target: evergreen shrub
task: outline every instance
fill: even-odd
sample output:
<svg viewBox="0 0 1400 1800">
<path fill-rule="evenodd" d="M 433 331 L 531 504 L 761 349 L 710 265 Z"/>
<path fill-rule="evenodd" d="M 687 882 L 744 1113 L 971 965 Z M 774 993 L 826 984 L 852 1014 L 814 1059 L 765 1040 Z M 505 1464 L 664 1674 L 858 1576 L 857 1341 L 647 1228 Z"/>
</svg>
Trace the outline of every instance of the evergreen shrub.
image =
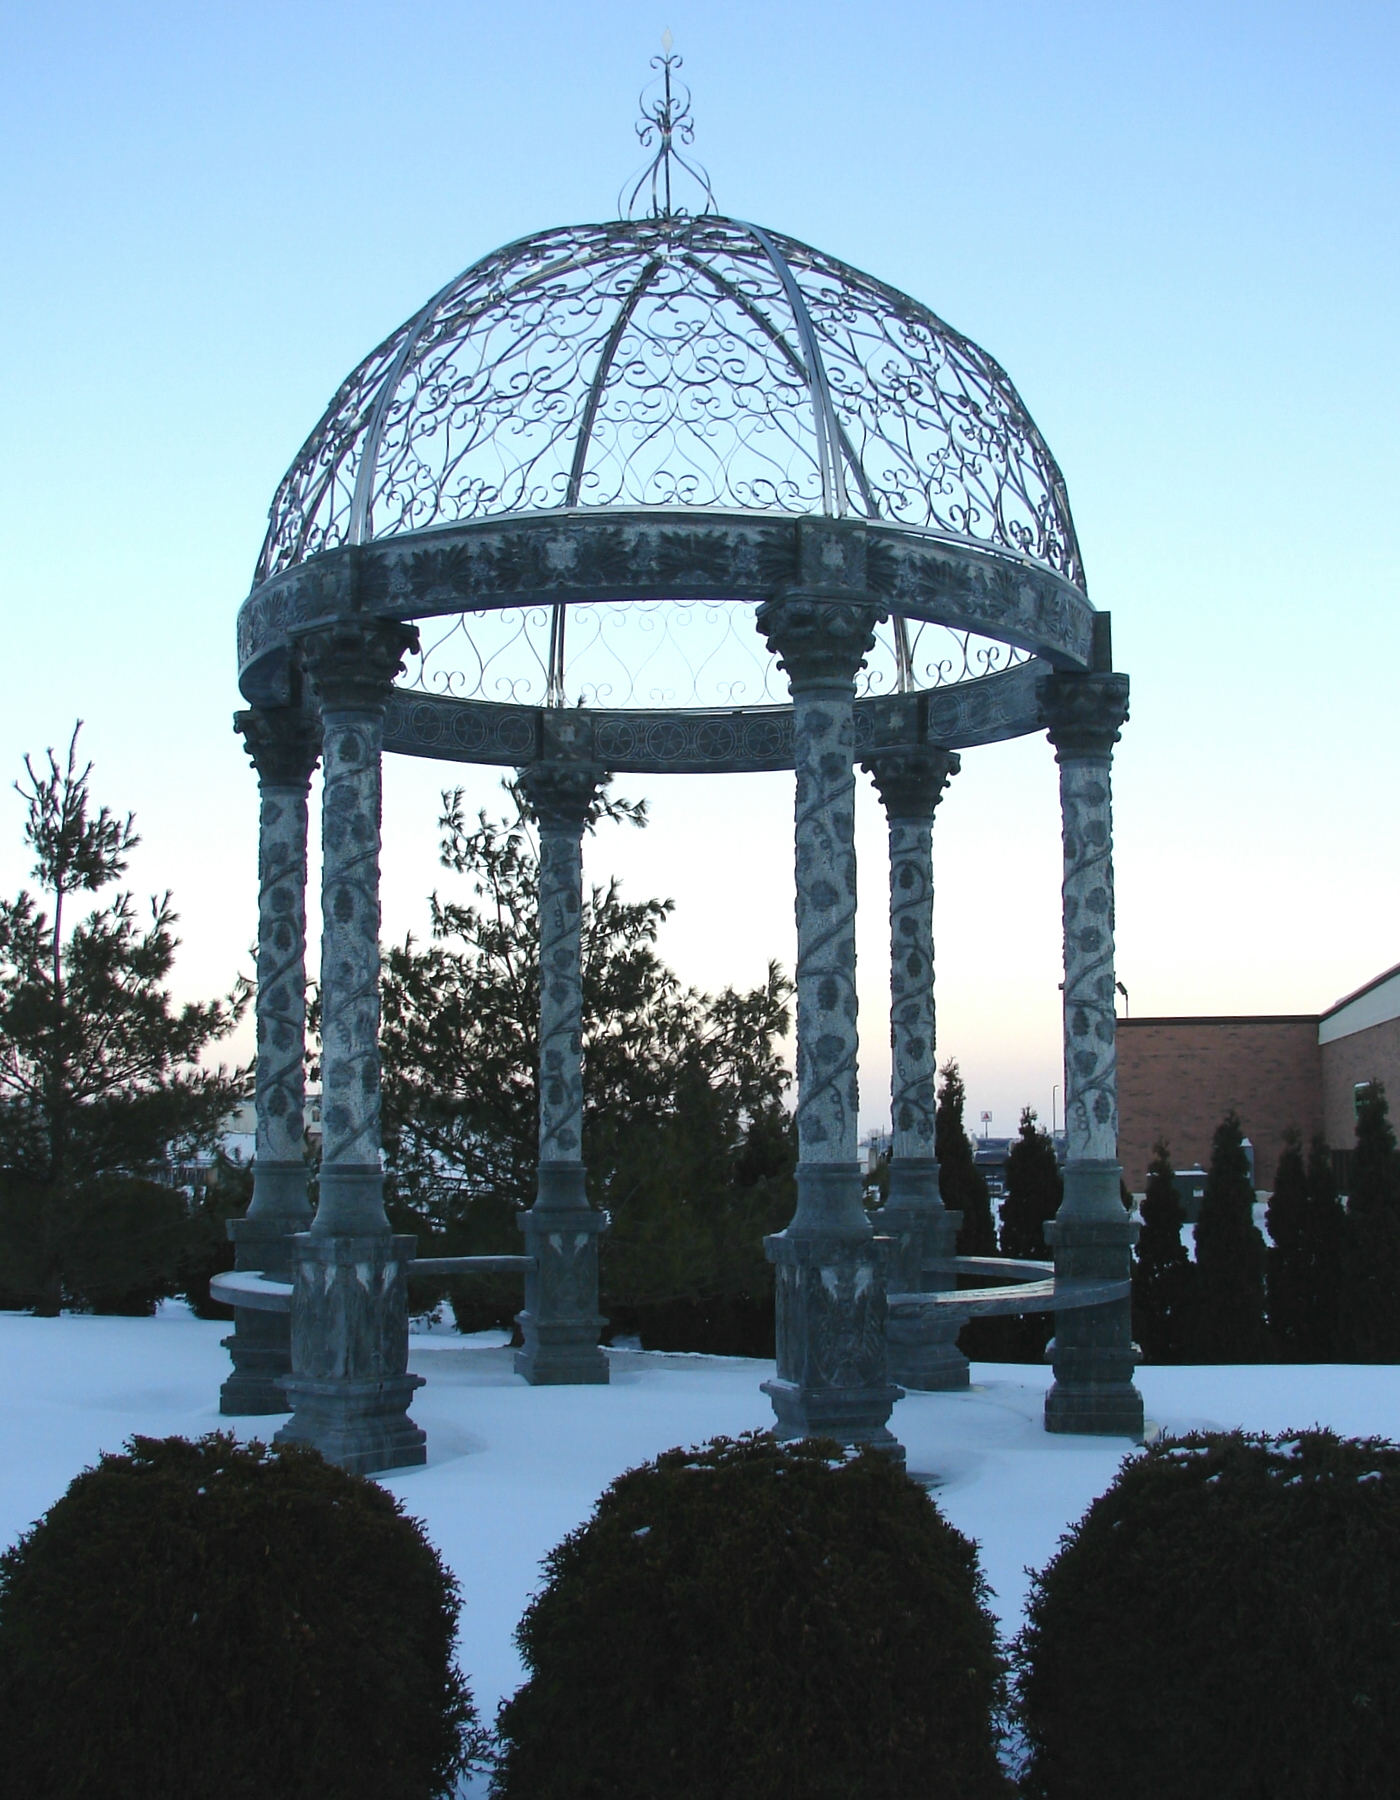
<svg viewBox="0 0 1400 1800">
<path fill-rule="evenodd" d="M 1191 1360 L 1206 1363 L 1245 1363 L 1267 1360 L 1268 1349 L 1265 1313 L 1266 1245 L 1254 1221 L 1255 1194 L 1243 1142 L 1243 1128 L 1238 1114 L 1231 1108 L 1214 1132 L 1210 1165 L 1194 1235 L 1195 1261 Z"/>
<path fill-rule="evenodd" d="M 199 1440 L 132 1438 L 124 1455 L 103 1455 L 0 1560 L 0 1729 L 7 1791 L 34 1800 L 142 1800 L 185 1793 L 203 1800 L 267 1800 L 268 1796 L 334 1796 L 336 1800 L 423 1800 L 452 1792 L 458 1771 L 482 1749 L 471 1698 L 452 1661 L 458 1591 L 433 1548 L 388 1492 L 300 1447 L 270 1450 L 215 1434 Z"/>
<path fill-rule="evenodd" d="M 516 1635 L 530 1678 L 500 1712 L 501 1756 L 494 1792 L 512 1800 L 842 1800 L 868 1795 L 890 1800 L 977 1800 L 1011 1793 L 995 1753 L 1003 1671 L 974 1545 L 945 1522 L 922 1487 L 882 1456 L 812 1440 L 786 1445 L 754 1432 L 689 1451 L 675 1449 L 621 1476 L 602 1494 L 592 1518 L 549 1553 L 546 1586 L 530 1605 Z"/>
<path fill-rule="evenodd" d="M 1037 1800 L 1096 1800 L 1118 1795 L 1150 1800 L 1209 1794 L 1212 1800 L 1379 1800 L 1394 1794 L 1400 1757 L 1400 1448 L 1381 1440 L 1347 1440 L 1319 1430 L 1276 1437 L 1202 1433 L 1164 1441 L 1126 1464 L 1033 1582 L 1027 1625 L 1016 1645 L 1018 1709 L 1030 1752 L 1023 1792 Z"/>
<path fill-rule="evenodd" d="M 1341 1350 L 1344 1359 L 1362 1362 L 1400 1362 L 1400 1158 L 1383 1083 L 1372 1080 L 1356 1094 L 1356 1137 L 1351 1162 L 1343 1251 Z"/>
<path fill-rule="evenodd" d="M 1175 1181 L 1169 1145 L 1161 1138 L 1155 1143 L 1141 1211 L 1142 1226 L 1134 1254 L 1132 1278 L 1133 1331 L 1147 1363 L 1183 1362 L 1190 1346 L 1195 1268 L 1180 1237 L 1185 1218 Z"/>
</svg>

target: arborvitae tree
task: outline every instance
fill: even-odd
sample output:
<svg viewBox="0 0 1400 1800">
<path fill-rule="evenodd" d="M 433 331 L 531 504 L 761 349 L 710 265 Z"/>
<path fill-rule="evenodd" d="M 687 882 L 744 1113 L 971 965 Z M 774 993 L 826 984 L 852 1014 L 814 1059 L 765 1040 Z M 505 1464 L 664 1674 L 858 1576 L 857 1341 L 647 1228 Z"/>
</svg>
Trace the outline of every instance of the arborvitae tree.
<svg viewBox="0 0 1400 1800">
<path fill-rule="evenodd" d="M 51 1316 L 73 1301 L 118 1311 L 147 1311 L 178 1286 L 185 1209 L 177 1194 L 149 1179 L 153 1168 L 213 1144 L 244 1089 L 241 1073 L 202 1067 L 205 1051 L 234 1028 L 248 997 L 243 983 L 224 1001 L 175 1007 L 165 986 L 177 948 L 170 894 L 153 898 L 144 924 L 127 892 L 75 919 L 73 904 L 119 881 L 139 840 L 130 813 L 124 819 L 90 800 L 91 765 L 77 762 L 78 725 L 62 762 L 49 750 L 45 767 L 25 759 L 26 780 L 16 785 L 28 808 L 24 834 L 43 903 L 26 891 L 0 903 L 0 1254 L 7 1300 Z"/>
<path fill-rule="evenodd" d="M 1001 1211 L 1000 1253 L 1007 1257 L 1046 1259 L 1052 1254 L 1044 1236 L 1044 1224 L 1055 1216 L 1063 1195 L 1063 1181 L 1049 1133 L 1037 1125 L 1037 1112 L 1029 1106 L 1022 1109 L 1018 1139 L 1010 1146 L 1006 1166 L 1006 1196 Z"/>
<path fill-rule="evenodd" d="M 1400 1360 L 1400 1163 L 1383 1084 L 1373 1080 L 1358 1092 L 1356 1106 L 1356 1141 L 1352 1161 L 1344 1260 L 1346 1306 L 1345 1355 L 1357 1361 L 1390 1362 Z"/>
<path fill-rule="evenodd" d="M 1290 1361 L 1305 1360 L 1298 1350 L 1304 1321 L 1310 1309 L 1312 1282 L 1305 1234 L 1308 1205 L 1307 1171 L 1299 1131 L 1286 1130 L 1265 1218 L 1270 1238 L 1266 1262 L 1267 1317 L 1276 1358 Z"/>
<path fill-rule="evenodd" d="M 1215 1131 L 1209 1172 L 1196 1231 L 1197 1300 L 1194 1345 L 1195 1361 L 1235 1364 L 1263 1360 L 1267 1347 L 1265 1320 L 1265 1243 L 1253 1219 L 1254 1196 L 1240 1118 L 1231 1108 Z"/>
<path fill-rule="evenodd" d="M 1343 1283 L 1347 1212 L 1339 1195 L 1333 1152 L 1324 1135 L 1320 1132 L 1313 1135 L 1309 1148 L 1307 1168 L 1309 1209 L 1308 1214 L 1308 1235 L 1313 1247 L 1315 1297 L 1310 1355 L 1312 1360 L 1336 1360 L 1341 1353 L 1343 1318 Z"/>
<path fill-rule="evenodd" d="M 965 1089 L 956 1060 L 950 1059 L 940 1070 L 935 1132 L 935 1153 L 940 1167 L 940 1188 L 946 1207 L 963 1213 L 963 1222 L 957 1241 L 957 1254 L 984 1256 L 997 1254 L 997 1244 L 987 1181 L 975 1164 L 973 1148 L 964 1125 Z"/>
<path fill-rule="evenodd" d="M 1271 1241 L 1267 1264 L 1268 1318 L 1276 1355 L 1282 1360 L 1308 1362 L 1332 1360 L 1337 1354 L 1340 1319 L 1341 1256 L 1347 1217 L 1338 1199 L 1330 1148 L 1320 1133 L 1313 1138 L 1305 1165 L 1299 1134 L 1287 1132 L 1266 1217 Z"/>
<path fill-rule="evenodd" d="M 1001 1209 L 1000 1250 L 1004 1256 L 1045 1259 L 1052 1255 L 1043 1228 L 1058 1210 L 1063 1193 L 1063 1182 L 1049 1134 L 1038 1126 L 1036 1110 L 1028 1106 L 1022 1109 L 1019 1137 L 1009 1148 L 1006 1166 L 1006 1194 Z M 975 1334 L 988 1342 L 976 1342 L 968 1352 L 984 1360 L 1039 1362 L 1052 1333 L 1052 1316 L 1043 1312 L 978 1322 L 994 1329 Z"/>
<path fill-rule="evenodd" d="M 1183 1361 L 1189 1348 L 1192 1289 L 1196 1270 L 1180 1237 L 1185 1215 L 1176 1186 L 1169 1146 L 1159 1138 L 1148 1170 L 1146 1190 L 1142 1206 L 1142 1226 L 1135 1252 L 1133 1270 L 1133 1330 L 1147 1363 L 1166 1363 Z"/>
</svg>

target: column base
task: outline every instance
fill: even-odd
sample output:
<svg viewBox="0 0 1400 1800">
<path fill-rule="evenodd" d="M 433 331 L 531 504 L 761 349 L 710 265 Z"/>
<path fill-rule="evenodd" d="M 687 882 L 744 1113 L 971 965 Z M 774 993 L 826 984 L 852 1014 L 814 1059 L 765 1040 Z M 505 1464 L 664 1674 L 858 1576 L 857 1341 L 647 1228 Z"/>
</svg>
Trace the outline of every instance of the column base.
<svg viewBox="0 0 1400 1800">
<path fill-rule="evenodd" d="M 220 1342 L 230 1353 L 236 1367 L 220 1388 L 219 1413 L 231 1417 L 285 1414 L 291 1409 L 281 1382 L 290 1375 L 290 1321 L 287 1315 L 235 1308 L 235 1331 Z M 266 1333 L 266 1342 L 257 1342 Z"/>
<path fill-rule="evenodd" d="M 1044 1429 L 1056 1433 L 1126 1437 L 1141 1442 L 1144 1428 L 1143 1400 L 1132 1379 L 1139 1353 L 1132 1339 L 1131 1298 L 1107 1305 L 1057 1313 L 1056 1333 L 1044 1355 L 1054 1368 L 1055 1380 L 1045 1401 Z M 1129 1280 L 1132 1272 L 1132 1249 L 1140 1228 L 1121 1207 L 1118 1165 L 1106 1163 L 1068 1163 L 1064 1177 L 1064 1198 L 1056 1218 L 1045 1226 L 1045 1236 L 1054 1250 L 1056 1278 Z"/>
<path fill-rule="evenodd" d="M 236 1307 L 233 1334 L 220 1341 L 230 1354 L 235 1368 L 220 1389 L 219 1411 L 222 1416 L 257 1416 L 285 1414 L 290 1407 L 278 1379 L 291 1373 L 290 1315 Z M 228 1221 L 226 1230 L 235 1247 L 235 1268 L 291 1278 L 293 1234 L 305 1228 L 306 1216 L 267 1214 Z M 305 1202 L 305 1165 L 300 1170 L 303 1213 L 309 1215 Z M 270 1171 L 255 1171 L 255 1179 L 267 1184 Z M 280 1166 L 274 1165 L 271 1175 L 281 1174 Z"/>
<path fill-rule="evenodd" d="M 1075 1435 L 1098 1435 L 1123 1437 L 1141 1444 L 1144 1433 L 1144 1409 L 1141 1394 L 1131 1381 L 1110 1383 L 1068 1382 L 1057 1379 L 1047 1394 L 1044 1412 L 1044 1427 L 1047 1432 Z"/>
<path fill-rule="evenodd" d="M 398 1468 L 421 1466 L 426 1462 L 426 1433 L 406 1415 L 413 1393 L 425 1383 L 421 1376 L 404 1374 L 378 1380 L 314 1379 L 288 1375 L 281 1382 L 294 1416 L 275 1434 L 275 1444 L 305 1443 L 348 1472 L 367 1475 Z"/>
<path fill-rule="evenodd" d="M 887 1286 L 892 1295 L 952 1291 L 956 1286 L 956 1274 L 925 1269 L 928 1260 L 953 1258 L 963 1214 L 944 1208 L 938 1190 L 938 1165 L 932 1159 L 897 1159 L 891 1164 L 889 1199 L 872 1218 L 878 1232 L 887 1240 Z M 918 1391 L 948 1391 L 966 1388 L 970 1381 L 968 1360 L 955 1343 L 967 1316 L 949 1311 L 891 1307 L 887 1315 L 886 1334 L 889 1379 L 903 1388 Z"/>
<path fill-rule="evenodd" d="M 610 1222 L 608 1217 L 585 1204 L 547 1205 L 542 1202 L 557 1198 L 582 1198 L 583 1170 L 581 1165 L 543 1165 L 540 1174 L 541 1200 L 519 1221 L 528 1253 L 538 1265 L 525 1276 L 525 1306 L 516 1317 L 525 1341 L 514 1357 L 515 1371 L 532 1385 L 607 1385 L 610 1380 L 610 1364 L 598 1340 L 607 1320 L 598 1312 L 598 1240 Z"/>
<path fill-rule="evenodd" d="M 540 1324 L 523 1311 L 516 1316 L 527 1342 L 514 1355 L 514 1371 L 533 1385 L 609 1385 L 610 1367 L 606 1354 L 596 1340 L 606 1320 L 600 1316 L 584 1330 Z"/>
<path fill-rule="evenodd" d="M 829 1230 L 799 1231 L 795 1226 L 765 1239 L 765 1251 L 776 1272 L 777 1369 L 775 1379 L 761 1385 L 773 1404 L 779 1438 L 824 1437 L 852 1446 L 871 1446 L 902 1461 L 905 1452 L 888 1428 L 890 1413 L 903 1391 L 888 1380 L 886 1338 L 885 1246 L 873 1237 Z"/>
<path fill-rule="evenodd" d="M 887 1422 L 895 1402 L 902 1397 L 902 1390 L 892 1385 L 878 1392 L 864 1387 L 846 1390 L 805 1388 L 779 1377 L 760 1384 L 761 1391 L 770 1398 L 777 1421 L 772 1434 L 782 1441 L 806 1438 L 829 1438 L 844 1446 L 874 1449 L 903 1464 L 906 1449 L 888 1429 Z"/>
<path fill-rule="evenodd" d="M 291 1315 L 293 1372 L 277 1382 L 295 1411 L 274 1442 L 311 1444 L 330 1461 L 361 1475 L 422 1464 L 426 1459 L 426 1434 L 407 1417 L 407 1407 L 423 1378 L 408 1373 L 407 1273 L 416 1241 L 409 1235 L 319 1236 L 306 1232 L 294 1237 L 295 1275 Z"/>
<path fill-rule="evenodd" d="M 892 1306 L 888 1313 L 886 1331 L 889 1379 L 904 1389 L 929 1392 L 965 1389 L 970 1385 L 970 1364 L 956 1343 L 969 1315 L 942 1308 L 933 1311 Z"/>
</svg>

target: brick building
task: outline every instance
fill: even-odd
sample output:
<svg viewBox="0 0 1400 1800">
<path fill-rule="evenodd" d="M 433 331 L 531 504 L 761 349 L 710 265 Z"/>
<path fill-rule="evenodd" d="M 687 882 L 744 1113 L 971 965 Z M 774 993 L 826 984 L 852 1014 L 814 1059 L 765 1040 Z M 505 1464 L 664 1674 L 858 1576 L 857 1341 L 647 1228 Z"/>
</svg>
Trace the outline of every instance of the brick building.
<svg viewBox="0 0 1400 1800">
<path fill-rule="evenodd" d="M 1307 1138 L 1320 1128 L 1334 1148 L 1346 1149 L 1353 1140 L 1355 1086 L 1376 1078 L 1384 1083 L 1400 1123 L 1400 968 L 1398 964 L 1321 1014 L 1120 1019 L 1117 1023 L 1120 1160 L 1130 1189 L 1142 1193 L 1155 1139 L 1166 1137 L 1177 1169 L 1209 1164 L 1211 1137 L 1226 1109 L 1235 1108 L 1254 1147 L 1257 1185 L 1270 1187 L 1286 1129 L 1296 1126 Z"/>
</svg>

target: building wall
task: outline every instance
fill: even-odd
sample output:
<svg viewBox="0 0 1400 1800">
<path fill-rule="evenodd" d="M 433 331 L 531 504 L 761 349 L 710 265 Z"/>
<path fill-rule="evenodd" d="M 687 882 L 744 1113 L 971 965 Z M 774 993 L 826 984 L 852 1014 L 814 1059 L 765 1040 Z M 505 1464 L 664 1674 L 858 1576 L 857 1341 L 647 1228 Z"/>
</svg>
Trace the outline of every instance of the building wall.
<svg viewBox="0 0 1400 1800">
<path fill-rule="evenodd" d="M 1334 1148 L 1347 1149 L 1354 1141 L 1355 1119 L 1353 1097 L 1355 1085 L 1375 1079 L 1384 1083 L 1393 1121 L 1400 1127 L 1400 1018 L 1393 1018 L 1321 1044 L 1321 1054 L 1324 1127 L 1329 1142 Z"/>
<path fill-rule="evenodd" d="M 1270 1188 L 1286 1128 L 1297 1127 L 1307 1138 L 1323 1123 L 1322 1051 L 1318 1042 L 1318 1014 L 1253 1017 L 1119 1019 L 1117 1026 L 1120 1161 L 1130 1190 L 1142 1193 L 1155 1138 L 1165 1136 L 1178 1170 L 1197 1162 L 1208 1168 L 1212 1135 L 1226 1110 L 1234 1106 L 1255 1149 L 1256 1185 Z"/>
</svg>

